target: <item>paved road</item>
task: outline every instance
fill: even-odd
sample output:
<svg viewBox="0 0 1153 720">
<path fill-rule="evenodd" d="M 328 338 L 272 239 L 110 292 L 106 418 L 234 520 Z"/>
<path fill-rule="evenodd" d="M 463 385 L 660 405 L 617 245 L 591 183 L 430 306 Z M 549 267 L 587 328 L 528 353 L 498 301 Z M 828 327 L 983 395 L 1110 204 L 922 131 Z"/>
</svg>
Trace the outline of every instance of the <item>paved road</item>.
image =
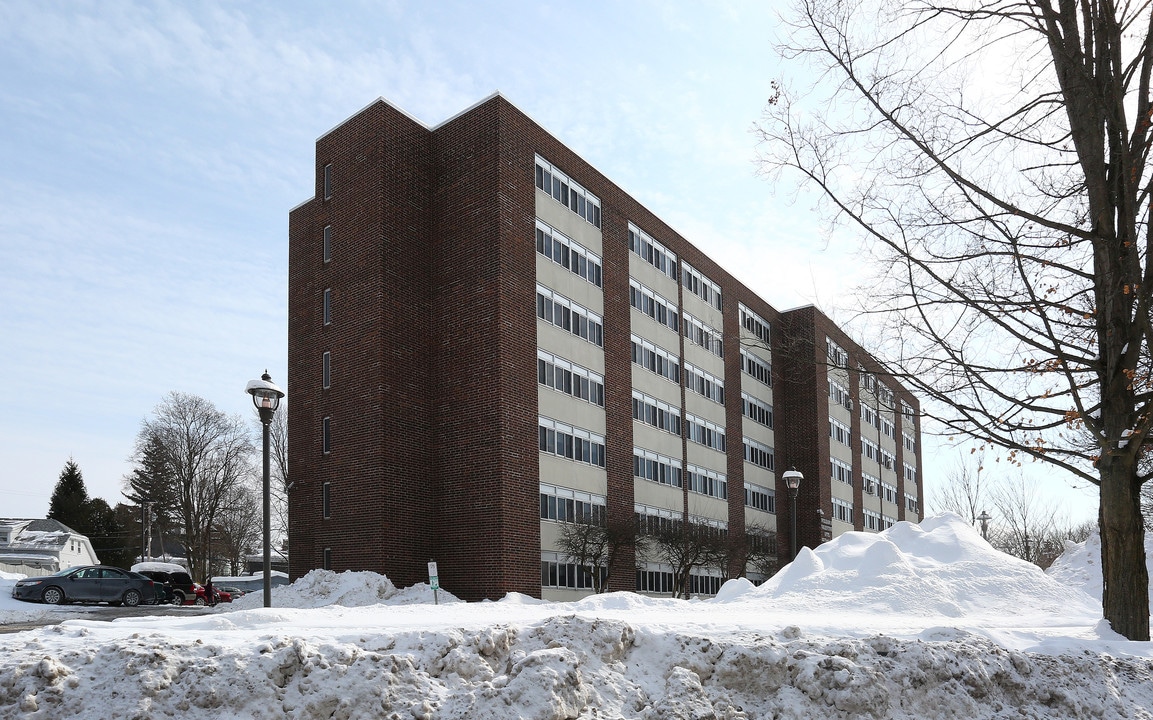
<svg viewBox="0 0 1153 720">
<path fill-rule="evenodd" d="M 0 625 L 0 634 L 14 633 L 56 624 L 68 619 L 82 619 L 100 621 L 110 621 L 118 618 L 155 616 L 179 616 L 184 617 L 207 614 L 218 612 L 216 608 L 193 606 L 142 606 L 137 607 L 83 606 L 84 609 L 76 612 L 54 611 L 35 621 Z"/>
</svg>

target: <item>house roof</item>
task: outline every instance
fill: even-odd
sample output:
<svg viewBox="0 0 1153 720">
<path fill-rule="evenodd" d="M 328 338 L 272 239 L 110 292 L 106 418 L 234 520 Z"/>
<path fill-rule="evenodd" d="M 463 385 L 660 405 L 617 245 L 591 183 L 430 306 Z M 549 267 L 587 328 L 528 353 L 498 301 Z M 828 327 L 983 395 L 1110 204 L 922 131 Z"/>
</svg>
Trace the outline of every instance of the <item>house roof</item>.
<svg viewBox="0 0 1153 720">
<path fill-rule="evenodd" d="M 0 520 L 0 528 L 15 530 L 11 535 L 11 539 L 7 544 L 0 543 L 0 547 L 7 549 L 46 550 L 53 550 L 64 547 L 71 537 L 81 535 L 57 520 L 47 519 L 13 519 L 5 518 Z"/>
</svg>

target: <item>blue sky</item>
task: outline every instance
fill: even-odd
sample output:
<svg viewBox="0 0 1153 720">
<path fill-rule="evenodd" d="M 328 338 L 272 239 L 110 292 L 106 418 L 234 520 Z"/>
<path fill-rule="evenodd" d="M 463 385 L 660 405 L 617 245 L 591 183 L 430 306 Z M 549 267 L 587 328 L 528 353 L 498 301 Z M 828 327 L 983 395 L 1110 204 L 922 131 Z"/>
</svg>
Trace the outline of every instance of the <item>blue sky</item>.
<svg viewBox="0 0 1153 720">
<path fill-rule="evenodd" d="M 379 96 L 428 125 L 435 125 L 497 90 L 780 309 L 814 302 L 838 321 L 852 314 L 852 286 L 864 280 L 851 238 L 824 233 L 811 198 L 757 176 L 754 125 L 776 79 L 805 80 L 779 64 L 771 45 L 778 22 L 772 3 L 329 2 L 0 2 L 0 302 L 0 350 L 8 376 L 0 388 L 0 516 L 42 517 L 60 470 L 70 456 L 79 463 L 91 495 L 117 503 L 140 423 L 171 389 L 201 395 L 228 413 L 248 414 L 244 384 L 267 368 L 277 383 L 286 380 L 287 212 L 312 193 L 314 140 Z M 952 468 L 952 451 L 933 452 L 927 480 Z M 1075 494 L 1069 506 L 1075 517 L 1096 515 L 1092 501 Z"/>
</svg>

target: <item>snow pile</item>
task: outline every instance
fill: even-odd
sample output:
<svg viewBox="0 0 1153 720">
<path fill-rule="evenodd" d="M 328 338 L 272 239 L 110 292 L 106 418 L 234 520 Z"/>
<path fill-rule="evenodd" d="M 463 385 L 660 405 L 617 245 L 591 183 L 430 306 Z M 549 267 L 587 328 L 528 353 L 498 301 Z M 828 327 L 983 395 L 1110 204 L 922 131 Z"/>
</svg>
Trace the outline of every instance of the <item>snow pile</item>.
<svg viewBox="0 0 1153 720">
<path fill-rule="evenodd" d="M 902 523 L 879 535 L 848 534 L 800 557 L 763 588 L 733 580 L 715 600 L 681 601 L 616 592 L 571 603 L 546 603 L 512 593 L 500 602 L 431 606 L 427 585 L 405 593 L 379 574 L 314 572 L 274 594 L 274 608 L 259 608 L 260 593 L 194 618 L 135 617 L 109 623 L 77 618 L 56 626 L 0 636 L 0 717 L 37 718 L 179 717 L 183 720 L 242 718 L 530 718 L 548 720 L 567 718 L 828 718 L 866 720 L 1016 718 L 1076 720 L 1083 718 L 1153 719 L 1153 643 L 1127 643 L 1109 630 L 1086 594 L 994 550 L 955 516 L 938 516 L 917 527 Z"/>
<path fill-rule="evenodd" d="M 1066 540 L 1063 554 L 1055 560 L 1046 572 L 1049 577 L 1066 586 L 1078 588 L 1091 597 L 1099 604 L 1102 598 L 1103 588 L 1103 579 L 1101 565 L 1101 541 L 1099 531 L 1095 528 L 1091 535 L 1083 543 L 1076 543 Z M 1147 531 L 1145 538 L 1146 564 L 1150 577 L 1153 578 L 1153 534 Z M 1153 596 L 1151 598 L 1150 611 L 1153 615 Z"/>
<path fill-rule="evenodd" d="M 272 606 L 278 608 L 318 608 L 331 606 L 352 607 L 363 607 L 385 603 L 395 605 L 434 603 L 433 593 L 429 584 L 421 584 L 400 590 L 385 576 L 369 571 L 347 571 L 339 573 L 328 570 L 317 569 L 311 571 L 290 585 L 272 588 Z M 257 590 L 232 601 L 235 609 L 263 608 L 263 591 Z M 437 596 L 439 603 L 461 603 L 460 599 L 440 589 Z"/>
<path fill-rule="evenodd" d="M 849 532 L 813 550 L 802 548 L 796 560 L 758 588 L 747 588 L 745 596 L 772 600 L 775 606 L 805 611 L 873 613 L 924 616 L 962 617 L 976 614 L 1067 613 L 1073 609 L 1083 613 L 1098 612 L 1101 602 L 1048 576 L 1035 565 L 1004 554 L 987 543 L 976 530 L 955 514 L 946 513 L 925 519 L 920 525 L 901 521 L 883 533 Z"/>
</svg>

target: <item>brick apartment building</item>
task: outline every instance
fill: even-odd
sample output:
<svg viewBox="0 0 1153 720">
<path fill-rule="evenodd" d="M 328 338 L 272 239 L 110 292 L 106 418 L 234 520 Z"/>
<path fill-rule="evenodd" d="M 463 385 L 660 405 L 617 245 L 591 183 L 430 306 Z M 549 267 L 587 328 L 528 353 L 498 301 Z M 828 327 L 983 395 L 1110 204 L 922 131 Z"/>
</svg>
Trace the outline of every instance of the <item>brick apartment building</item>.
<svg viewBox="0 0 1153 720">
<path fill-rule="evenodd" d="M 586 593 L 555 546 L 561 523 L 575 511 L 598 513 L 612 522 L 690 521 L 741 538 L 749 529 L 776 543 L 782 564 L 790 559 L 791 505 L 781 474 L 792 466 L 804 474 L 797 503 L 797 540 L 809 547 L 849 530 L 879 531 L 899 520 L 920 520 L 922 491 L 918 401 L 818 310 L 809 306 L 780 313 L 498 94 L 430 129 L 379 99 L 317 140 L 315 195 L 290 212 L 288 427 L 294 482 L 289 498 L 291 576 L 316 568 L 376 570 L 402 586 L 426 580 L 426 562 L 438 560 L 441 585 L 464 599 L 495 598 L 512 591 L 562 600 Z M 609 589 L 663 592 L 670 569 L 644 555 L 631 558 L 609 578 Z M 693 587 L 711 593 L 724 575 L 745 574 L 744 567 L 700 568 Z"/>
</svg>

